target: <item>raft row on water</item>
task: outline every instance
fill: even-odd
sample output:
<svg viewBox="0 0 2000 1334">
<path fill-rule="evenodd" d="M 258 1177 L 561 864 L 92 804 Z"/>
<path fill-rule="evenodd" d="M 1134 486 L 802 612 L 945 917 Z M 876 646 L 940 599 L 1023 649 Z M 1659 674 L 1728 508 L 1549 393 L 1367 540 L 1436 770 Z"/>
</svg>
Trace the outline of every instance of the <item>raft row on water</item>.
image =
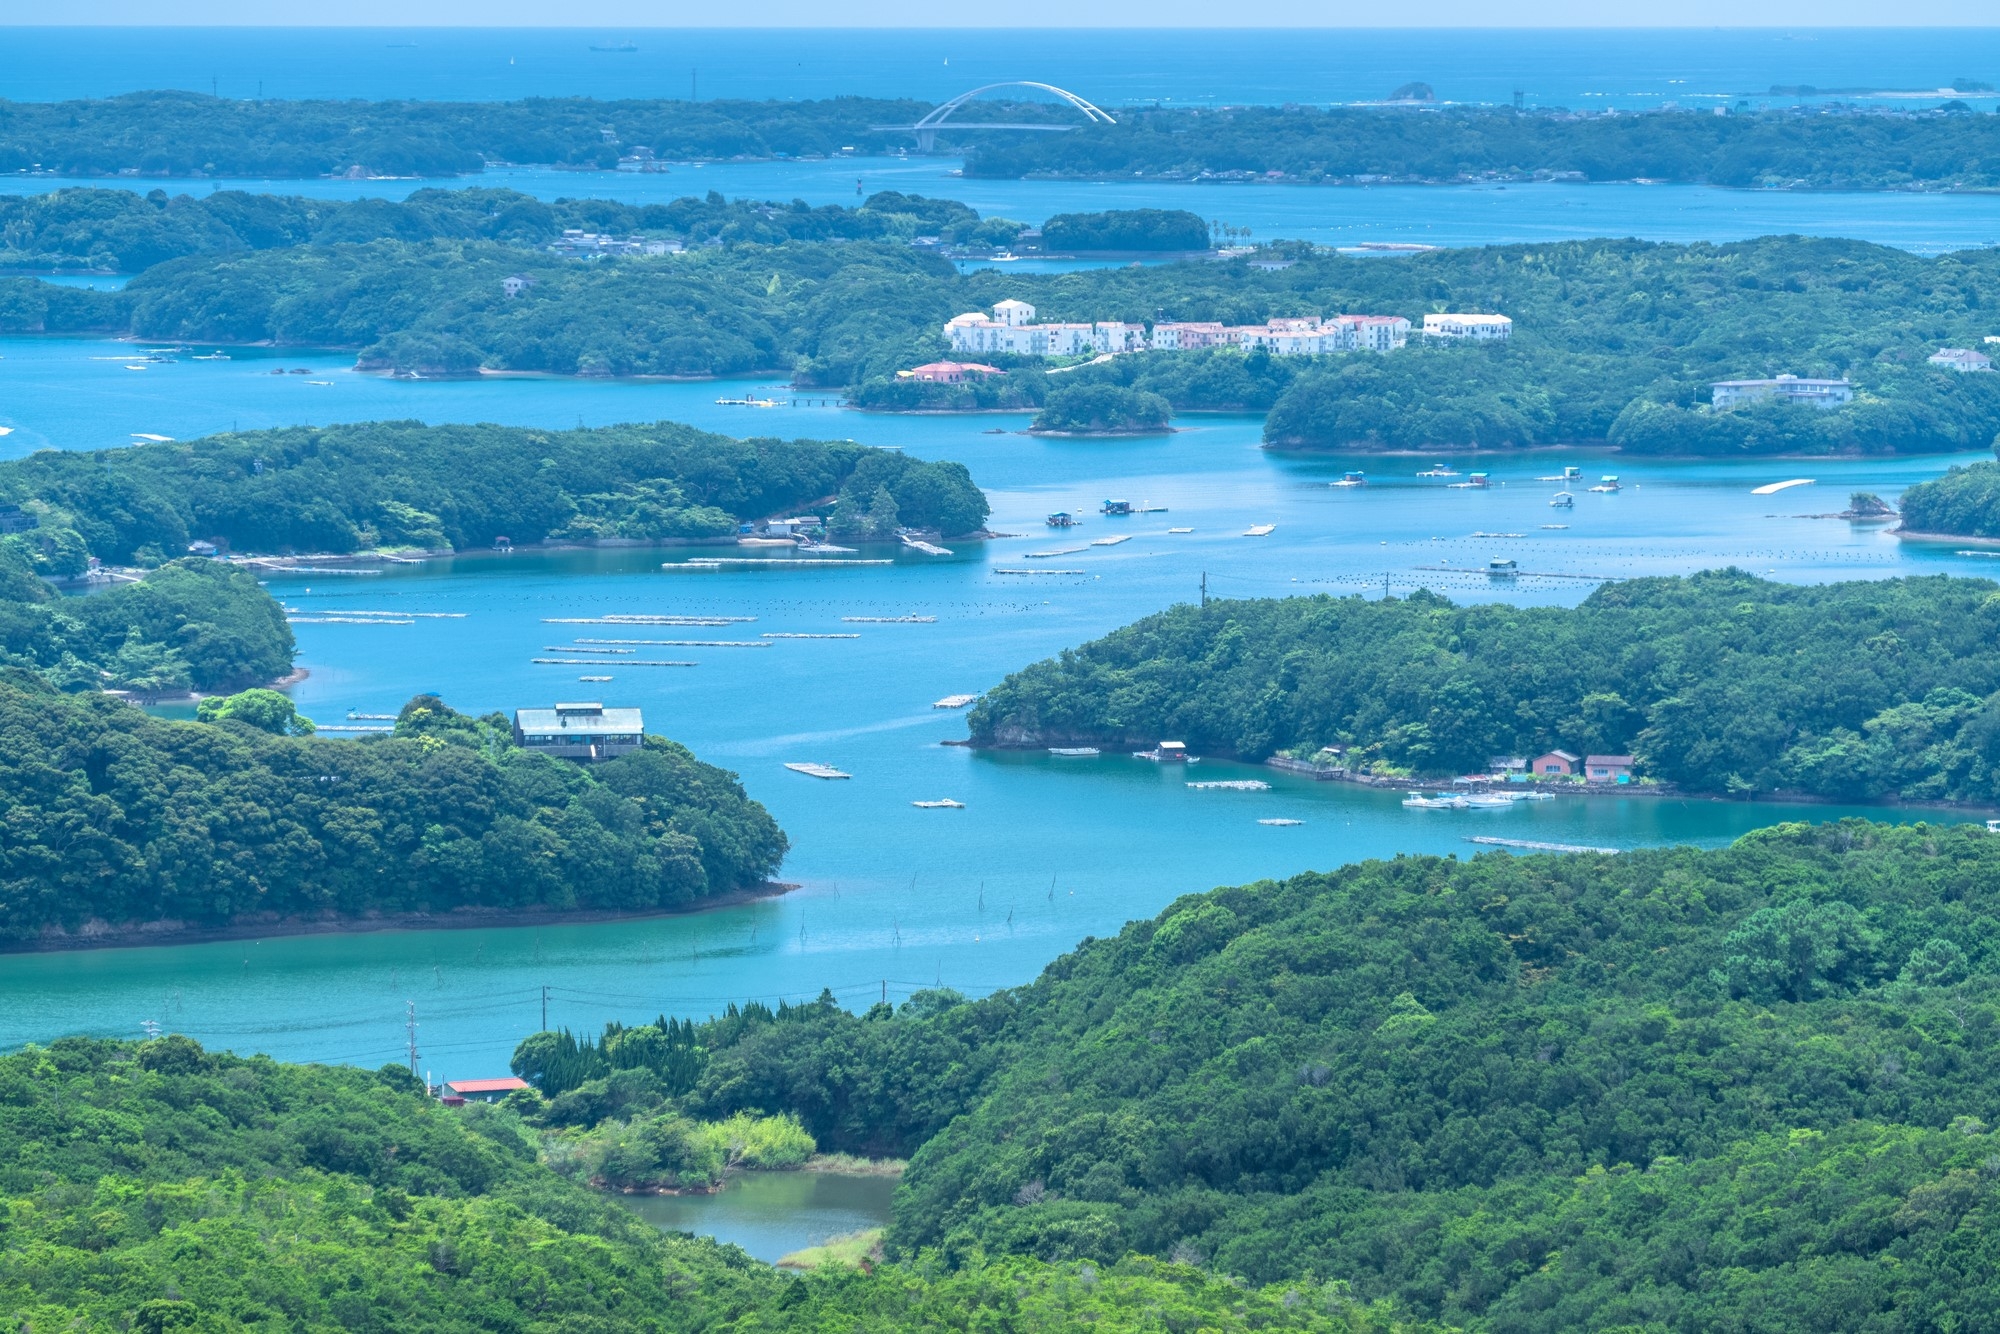
<svg viewBox="0 0 2000 1334">
<path fill-rule="evenodd" d="M 627 667 L 696 667 L 697 663 L 689 661 L 655 660 L 634 660 L 620 661 L 617 665 L 622 668 Z M 571 665 L 602 666 L 607 665 L 600 661 L 586 658 L 531 658 L 530 663 L 536 665 Z"/>
<path fill-rule="evenodd" d="M 640 614 L 611 614 L 599 617 L 543 618 L 543 624 L 584 624 L 683 627 L 723 627 L 733 624 L 754 622 L 757 618 L 753 616 L 691 616 Z"/>
</svg>

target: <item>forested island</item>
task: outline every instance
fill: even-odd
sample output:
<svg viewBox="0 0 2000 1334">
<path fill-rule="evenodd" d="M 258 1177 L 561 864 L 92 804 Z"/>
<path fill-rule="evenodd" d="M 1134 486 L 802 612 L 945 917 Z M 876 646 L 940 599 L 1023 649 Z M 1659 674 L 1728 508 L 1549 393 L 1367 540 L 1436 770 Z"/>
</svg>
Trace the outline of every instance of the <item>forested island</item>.
<svg viewBox="0 0 2000 1334">
<path fill-rule="evenodd" d="M 1587 113 L 1410 104 L 1385 109 L 1308 107 L 1116 108 L 1117 125 L 1089 124 L 1063 134 L 939 133 L 940 150 L 965 152 L 967 175 L 1184 180 L 1280 180 L 1349 183 L 1548 179 L 1681 181 L 1740 187 L 1835 189 L 1988 189 L 2000 187 L 2000 121 L 1952 109 L 1913 113 L 1816 106 L 1712 115 L 1710 109 Z M 542 98 L 511 102 L 229 100 L 186 92 L 161 91 L 65 102 L 0 102 L 0 171 L 82 176 L 202 177 L 449 176 L 476 173 L 495 163 L 555 165 L 585 171 L 642 168 L 668 160 L 727 160 L 879 154 L 912 147 L 910 132 L 876 127 L 913 125 L 933 104 L 911 99 L 839 98 L 809 101 Z M 1076 112 L 1047 102 L 980 100 L 962 107 L 951 119 L 1078 123 Z"/>
<path fill-rule="evenodd" d="M 1386 109 L 1286 107 L 1127 108 L 1114 125 L 1090 124 L 1072 133 L 984 137 L 966 149 L 965 175 L 992 178 L 1146 179 L 1180 181 L 1269 181 L 1344 184 L 1648 180 L 1746 188 L 1837 190 L 1988 190 L 2000 188 L 2000 117 L 1973 114 L 1961 105 L 1956 109 L 1911 112 L 1818 106 L 1713 115 L 1712 107 L 1646 112 L 1485 109 L 1412 105 Z"/>
<path fill-rule="evenodd" d="M 82 575 L 86 560 L 83 542 L 73 530 L 35 531 L 0 538 L 0 668 L 12 679 L 72 692 L 122 690 L 144 697 L 241 688 L 278 680 L 292 673 L 295 642 L 282 609 L 247 571 L 200 559 L 179 559 L 148 572 L 143 580 L 114 583 L 83 596 L 59 596 L 49 578 Z"/>
<path fill-rule="evenodd" d="M 430 375 L 486 371 L 695 376 L 787 371 L 799 385 L 850 387 L 855 406 L 896 411 L 1045 406 L 1044 365 L 1019 363 L 980 385 L 908 385 L 895 373 L 947 353 L 939 329 L 951 316 L 1011 297 L 1031 300 L 1046 321 L 1217 320 L 1234 325 L 1300 315 L 1488 310 L 1512 316 L 1515 334 L 1506 344 L 1412 346 L 1390 353 L 1287 359 L 1228 351 L 1136 354 L 1065 373 L 1068 385 L 1109 384 L 1163 397 L 1175 411 L 1267 412 L 1266 440 L 1275 447 L 1413 450 L 1605 443 L 1634 454 L 1705 455 L 1945 452 L 1986 446 L 2000 430 L 2000 376 L 1957 374 L 1925 363 L 1941 347 L 1979 347 L 2000 296 L 2000 251 L 1974 251 L 1929 258 L 1862 242 L 1781 237 L 1725 245 L 1592 241 L 1440 251 L 1386 261 L 1277 246 L 1288 267 L 1256 267 L 1242 259 L 1033 275 L 982 270 L 962 275 L 935 253 L 882 237 L 705 246 L 686 254 L 585 265 L 490 239 L 373 240 L 188 255 L 149 267 L 120 292 L 81 291 L 27 279 L 0 280 L 0 332 L 123 333 L 148 339 L 354 348 L 362 368 Z M 1784 374 L 1851 378 L 1855 400 L 1831 412 L 1771 401 L 1722 412 L 1707 406 L 1713 381 Z M 936 202 L 901 197 L 879 217 L 913 217 Z M 510 276 L 533 282 L 509 297 Z"/>
<path fill-rule="evenodd" d="M 776 245 L 794 241 L 907 240 L 923 234 L 948 244 L 1003 245 L 1015 241 L 1024 224 L 980 215 L 964 204 L 889 191 L 876 192 L 852 208 L 725 198 L 717 192 L 644 206 L 594 198 L 545 200 L 506 188 L 418 189 L 401 201 L 371 198 L 344 200 L 229 190 L 193 195 L 156 188 L 143 195 L 123 189 L 69 188 L 42 195 L 0 196 L 0 269 L 134 273 L 181 256 L 389 240 L 411 243 L 441 240 L 490 241 L 540 251 L 572 230 L 626 238 L 635 235 L 697 246 L 710 243 Z M 1118 219 L 1124 214 L 1085 216 Z"/>
<path fill-rule="evenodd" d="M 731 438 L 672 423 L 558 430 L 402 421 L 270 429 L 91 452 L 47 450 L 0 464 L 0 498 L 39 518 L 30 536 L 119 564 L 152 564 L 203 539 L 236 553 L 348 553 L 381 549 L 456 550 L 544 542 L 657 541 L 730 538 L 742 522 L 793 512 L 823 512 L 837 533 L 892 537 L 897 525 L 961 535 L 980 529 L 989 507 L 964 466 L 845 442 Z"/>
<path fill-rule="evenodd" d="M 1934 535 L 1982 539 L 2000 539 L 2000 463 L 1982 462 L 1963 467 L 1953 467 L 1944 475 L 1908 488 L 1900 497 L 1901 530 L 1913 536 Z"/>
<path fill-rule="evenodd" d="M 1461 606 L 1430 592 L 1377 600 L 1325 596 L 1180 605 L 1012 675 L 985 695 L 968 719 L 974 744 L 990 746 L 1100 745 L 1133 748 L 1179 738 L 1194 752 L 1253 760 L 1341 745 L 1357 770 L 1422 777 L 1484 771 L 1491 756 L 1531 756 L 1552 750 L 1636 756 L 1638 772 L 1688 791 L 1743 798 L 1782 792 L 1849 801 L 1892 799 L 2000 804 L 2000 587 L 1987 580 L 1934 577 L 1792 586 L 1725 569 L 1686 577 L 1636 579 L 1602 585 L 1578 607 Z"/>
<path fill-rule="evenodd" d="M 702 763 L 674 742 L 651 736 L 640 751 L 586 767 L 520 749 L 503 715 L 462 716 L 434 697 L 420 695 L 403 708 L 392 735 L 349 741 L 307 736 L 281 695 L 208 711 L 212 723 L 158 719 L 104 695 L 66 695 L 17 676 L 0 683 L 0 795 L 10 815 L 0 850 L 0 942 L 15 949 L 116 942 L 183 931 L 222 931 L 424 914 L 636 913 L 677 909 L 765 885 L 786 852 L 786 837 L 762 806 L 746 797 L 734 775 Z"/>
</svg>

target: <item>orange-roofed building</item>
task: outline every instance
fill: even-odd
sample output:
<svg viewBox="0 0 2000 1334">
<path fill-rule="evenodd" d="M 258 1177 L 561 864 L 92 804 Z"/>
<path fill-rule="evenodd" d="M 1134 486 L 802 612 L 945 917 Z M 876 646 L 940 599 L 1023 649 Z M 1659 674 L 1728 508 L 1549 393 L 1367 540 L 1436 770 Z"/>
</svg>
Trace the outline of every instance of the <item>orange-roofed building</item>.
<svg viewBox="0 0 2000 1334">
<path fill-rule="evenodd" d="M 532 1087 L 524 1080 L 512 1076 L 501 1078 L 459 1080 L 446 1082 L 443 1087 L 446 1097 L 492 1102 L 500 1100 L 513 1091 Z"/>
<path fill-rule="evenodd" d="M 971 378 L 1005 374 L 1000 368 L 978 363 L 962 363 L 942 361 L 922 365 L 907 371 L 898 372 L 900 378 L 914 378 L 918 381 L 947 384 L 960 384 Z"/>
</svg>

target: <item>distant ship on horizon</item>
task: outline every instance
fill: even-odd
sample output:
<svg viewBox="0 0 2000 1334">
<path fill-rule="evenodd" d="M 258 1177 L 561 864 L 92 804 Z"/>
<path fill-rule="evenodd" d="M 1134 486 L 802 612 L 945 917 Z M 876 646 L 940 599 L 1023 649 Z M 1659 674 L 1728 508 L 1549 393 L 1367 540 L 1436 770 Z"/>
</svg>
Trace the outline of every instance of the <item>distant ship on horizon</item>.
<svg viewBox="0 0 2000 1334">
<path fill-rule="evenodd" d="M 615 44 L 593 44 L 588 48 L 592 51 L 597 52 L 631 53 L 639 51 L 639 47 L 629 39 Z"/>
</svg>

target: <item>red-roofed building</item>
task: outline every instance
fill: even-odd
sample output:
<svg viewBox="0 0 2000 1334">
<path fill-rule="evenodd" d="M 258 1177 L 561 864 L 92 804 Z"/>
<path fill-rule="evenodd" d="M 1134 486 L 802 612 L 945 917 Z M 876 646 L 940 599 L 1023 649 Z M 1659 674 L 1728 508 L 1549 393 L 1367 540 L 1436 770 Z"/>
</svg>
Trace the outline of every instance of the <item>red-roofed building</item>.
<svg viewBox="0 0 2000 1334">
<path fill-rule="evenodd" d="M 947 384 L 960 384 L 971 378 L 1005 374 L 1000 368 L 978 363 L 962 363 L 942 361 L 918 366 L 910 370 L 897 372 L 900 378 L 914 378 L 918 381 Z"/>
<path fill-rule="evenodd" d="M 531 1087 L 526 1081 L 516 1077 L 448 1081 L 443 1085 L 445 1097 L 490 1102 L 498 1101 L 511 1092 Z"/>
</svg>

